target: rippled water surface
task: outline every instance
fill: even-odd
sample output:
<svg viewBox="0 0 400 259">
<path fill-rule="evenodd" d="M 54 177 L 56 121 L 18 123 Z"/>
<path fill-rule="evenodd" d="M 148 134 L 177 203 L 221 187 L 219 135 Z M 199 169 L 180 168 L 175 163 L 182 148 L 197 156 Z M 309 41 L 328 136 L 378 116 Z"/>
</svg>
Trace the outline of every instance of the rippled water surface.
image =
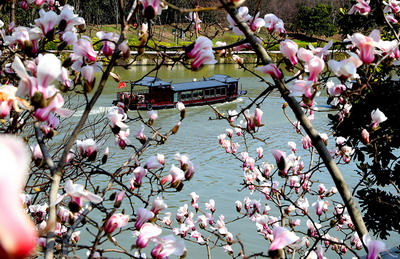
<svg viewBox="0 0 400 259">
<path fill-rule="evenodd" d="M 165 154 L 168 165 L 174 163 L 173 157 L 176 152 L 188 154 L 197 167 L 197 172 L 193 180 L 185 184 L 184 189 L 179 193 L 167 195 L 168 210 L 174 214 L 178 207 L 186 203 L 190 204 L 190 193 L 195 192 L 200 195 L 199 206 L 204 210 L 204 203 L 213 198 L 216 202 L 216 216 L 223 214 L 226 221 L 234 219 L 238 216 L 235 210 L 235 200 L 243 201 L 244 197 L 249 196 L 253 199 L 261 199 L 262 203 L 267 203 L 265 199 L 257 195 L 251 196 L 247 189 L 241 192 L 237 191 L 242 188 L 243 174 L 239 161 L 228 155 L 223 148 L 219 146 L 217 136 L 225 131 L 228 126 L 226 121 L 208 120 L 215 117 L 214 113 L 210 107 L 204 106 L 200 107 L 187 108 L 187 117 L 183 122 L 178 134 L 169 138 L 166 144 L 155 149 L 151 148 L 147 151 L 144 157 L 161 153 Z M 238 69 L 236 65 L 216 65 L 206 67 L 202 70 L 197 72 L 188 71 L 182 67 L 164 68 L 159 71 L 157 76 L 164 80 L 178 82 L 187 81 L 195 78 L 199 79 L 217 74 L 226 74 L 240 79 L 240 83 L 244 89 L 248 91 L 247 95 L 231 103 L 219 104 L 215 106 L 219 111 L 224 112 L 243 107 L 265 89 L 266 85 L 249 73 Z M 261 108 L 264 112 L 263 119 L 265 126 L 260 130 L 258 137 L 267 139 L 267 145 L 262 146 L 266 154 L 262 161 L 275 162 L 269 151 L 273 149 L 281 149 L 289 153 L 287 142 L 292 140 L 296 142 L 300 150 L 301 147 L 300 137 L 294 131 L 291 125 L 284 116 L 281 108 L 284 102 L 275 91 L 264 103 Z M 268 242 L 264 240 L 256 232 L 256 227 L 254 223 L 245 219 L 228 226 L 229 230 L 235 235 L 240 234 L 239 237 L 245 245 L 247 253 L 254 252 L 266 252 L 269 246 Z M 91 115 L 104 113 L 108 111 L 117 91 L 117 83 L 110 80 L 104 93 Z M 179 119 L 178 111 L 174 110 L 160 110 L 155 126 L 165 132 L 172 128 Z M 150 71 L 151 67 L 139 66 L 128 70 L 116 69 L 123 80 L 137 80 Z M 112 161 L 119 166 L 130 154 L 128 150 L 120 151 L 115 146 L 113 137 L 106 143 L 111 149 L 113 154 Z M 188 258 L 206 258 L 206 248 L 188 243 Z M 326 112 L 318 112 L 314 124 L 321 133 L 329 133 L 327 123 Z M 352 167 L 345 167 L 343 172 L 350 185 L 355 185 L 356 179 Z M 329 188 L 333 185 L 327 172 L 321 172 L 317 177 Z M 221 247 L 213 250 L 213 258 L 228 258 Z M 132 143 L 136 141 L 133 136 L 140 125 L 137 121 L 130 124 Z M 249 141 L 249 154 L 256 157 L 257 142 Z M 135 241 L 130 237 L 119 238 L 119 242 L 129 246 Z M 239 152 L 243 151 L 245 147 L 241 146 Z M 74 115 L 79 117 L 81 110 Z M 134 112 L 130 112 L 130 116 L 135 116 Z M 293 120 L 293 116 L 289 111 L 289 115 Z M 150 76 L 156 76 L 153 72 Z"/>
</svg>

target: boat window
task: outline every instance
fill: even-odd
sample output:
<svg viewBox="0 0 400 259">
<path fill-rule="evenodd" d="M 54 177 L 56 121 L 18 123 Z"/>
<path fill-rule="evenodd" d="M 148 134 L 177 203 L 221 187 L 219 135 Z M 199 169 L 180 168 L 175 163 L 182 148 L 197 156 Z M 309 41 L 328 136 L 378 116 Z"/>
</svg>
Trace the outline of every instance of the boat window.
<svg viewBox="0 0 400 259">
<path fill-rule="evenodd" d="M 215 89 L 206 89 L 205 92 L 205 96 L 210 97 L 215 95 Z"/>
<path fill-rule="evenodd" d="M 181 101 L 184 100 L 191 100 L 192 96 L 191 92 L 182 92 L 181 91 L 180 96 Z"/>
<path fill-rule="evenodd" d="M 216 89 L 216 93 L 217 97 L 219 95 L 226 95 L 226 88 L 224 87 L 220 87 L 222 88 L 218 88 Z"/>
<path fill-rule="evenodd" d="M 193 92 L 193 99 L 201 99 L 203 96 L 203 91 L 201 90 L 196 90 L 194 91 Z"/>
</svg>

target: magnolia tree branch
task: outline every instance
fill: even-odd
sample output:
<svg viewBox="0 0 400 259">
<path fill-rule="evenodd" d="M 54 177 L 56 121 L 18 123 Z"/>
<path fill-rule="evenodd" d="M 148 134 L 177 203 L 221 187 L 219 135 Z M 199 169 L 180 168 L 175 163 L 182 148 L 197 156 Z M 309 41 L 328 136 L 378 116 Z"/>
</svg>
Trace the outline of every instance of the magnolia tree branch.
<svg viewBox="0 0 400 259">
<path fill-rule="evenodd" d="M 63 173 L 63 168 L 65 164 L 66 158 L 69 152 L 86 122 L 90 112 L 101 95 L 105 86 L 111 71 L 120 55 L 120 51 L 118 47 L 125 39 L 126 24 L 124 20 L 121 23 L 121 35 L 116 45 L 117 46 L 107 67 L 105 71 L 102 75 L 101 80 L 96 91 L 93 96 L 89 102 L 86 106 L 82 116 L 78 123 L 76 127 L 73 131 L 70 138 L 65 146 L 65 148 L 54 174 L 53 175 L 53 180 L 51 186 L 49 201 L 50 205 L 48 222 L 49 222 L 50 229 L 47 235 L 46 247 L 45 256 L 46 259 L 51 259 L 55 256 L 53 256 L 55 241 L 55 224 L 57 215 L 56 214 L 56 205 L 53 203 L 56 201 L 60 183 Z M 121 13 L 121 19 L 124 19 L 124 15 Z M 121 5 L 122 0 L 118 2 Z"/>
<path fill-rule="evenodd" d="M 274 80 L 275 84 L 284 99 L 288 104 L 294 113 L 297 119 L 301 124 L 318 152 L 329 172 L 340 194 L 347 209 L 358 234 L 361 237 L 369 233 L 368 232 L 359 209 L 341 172 L 329 152 L 317 131 L 309 120 L 305 115 L 301 107 L 294 97 L 289 96 L 289 91 L 282 80 Z M 256 37 L 244 21 L 242 20 L 237 11 L 232 5 L 227 4 L 222 0 L 220 0 L 226 10 L 236 23 L 239 28 L 245 35 L 249 42 L 252 46 L 257 55 L 261 60 L 264 65 L 271 63 L 271 59 L 261 44 L 258 42 Z"/>
</svg>

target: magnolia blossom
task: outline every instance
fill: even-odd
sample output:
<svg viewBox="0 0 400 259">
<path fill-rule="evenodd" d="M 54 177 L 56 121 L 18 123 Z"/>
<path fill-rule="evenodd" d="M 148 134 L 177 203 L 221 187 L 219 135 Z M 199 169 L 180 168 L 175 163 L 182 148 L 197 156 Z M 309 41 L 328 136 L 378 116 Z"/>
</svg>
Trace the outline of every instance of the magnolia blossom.
<svg viewBox="0 0 400 259">
<path fill-rule="evenodd" d="M 54 54 L 47 54 L 40 57 L 39 62 L 37 66 L 36 77 L 30 76 L 22 62 L 18 57 L 15 57 L 12 67 L 21 79 L 16 96 L 24 97 L 27 93 L 31 97 L 38 97 L 34 100 L 39 99 L 37 102 L 32 104 L 37 108 L 34 113 L 35 117 L 42 121 L 48 120 L 52 113 L 55 112 L 62 116 L 67 117 L 72 115 L 72 111 L 61 107 L 64 105 L 64 99 L 56 88 L 50 84 L 62 74 L 61 66 L 61 62 Z"/>
<path fill-rule="evenodd" d="M 104 230 L 106 234 L 110 234 L 118 228 L 120 228 L 126 225 L 127 224 L 129 220 L 129 217 L 130 216 L 119 213 L 112 215 L 107 222 L 104 228 Z"/>
<path fill-rule="evenodd" d="M 130 143 L 130 140 L 128 139 L 130 132 L 130 130 L 128 129 L 125 131 L 119 131 L 118 135 L 116 137 L 116 142 L 121 149 L 125 149 L 127 145 L 131 144 Z"/>
<path fill-rule="evenodd" d="M 212 48 L 212 41 L 206 37 L 202 36 L 200 36 L 195 42 L 195 43 L 192 50 L 188 53 L 187 54 L 188 57 L 194 59 L 191 65 L 193 69 L 198 69 L 201 65 L 206 64 L 213 64 L 217 63 L 214 56 Z"/>
<path fill-rule="evenodd" d="M 357 68 L 363 64 L 363 63 L 358 56 L 354 53 L 349 53 L 350 57 L 349 58 L 338 61 L 332 59 L 328 61 L 328 65 L 332 71 L 335 75 L 342 79 L 354 78 L 358 78 L 359 76 L 357 73 Z"/>
<path fill-rule="evenodd" d="M 296 54 L 298 50 L 298 45 L 293 41 L 289 39 L 286 39 L 280 43 L 280 50 L 283 55 L 290 60 L 290 61 L 292 65 L 296 65 L 298 62 L 298 60 Z"/>
<path fill-rule="evenodd" d="M 46 35 L 51 31 L 52 31 L 59 21 L 58 16 L 55 12 L 51 10 L 47 12 L 44 11 L 44 9 L 40 9 L 39 12 L 40 18 L 36 19 L 35 22 L 37 26 L 41 29 L 44 35 Z"/>
<path fill-rule="evenodd" d="M 177 242 L 176 238 L 172 235 L 168 235 L 160 238 L 158 237 L 153 240 L 156 244 L 156 246 L 152 249 L 151 254 L 152 257 L 156 259 L 162 259 L 167 258 L 171 255 L 175 255 L 179 257 L 183 255 L 185 251 L 185 245 L 183 241 L 182 240 L 178 240 Z"/>
<path fill-rule="evenodd" d="M 143 6 L 143 15 L 149 19 L 151 19 L 161 14 L 162 11 L 168 8 L 168 6 L 164 4 L 161 0 L 142 0 L 138 1 L 141 2 Z"/>
<path fill-rule="evenodd" d="M 147 174 L 148 170 L 140 166 L 138 167 L 136 167 L 133 172 L 134 173 L 134 177 L 131 180 L 131 188 L 132 190 L 137 187 L 140 187 L 142 185 L 142 181 L 143 177 Z"/>
<path fill-rule="evenodd" d="M 272 251 L 280 249 L 282 249 L 288 245 L 293 243 L 299 240 L 299 237 L 297 236 L 292 232 L 283 227 L 278 226 L 273 228 L 273 241 L 270 246 L 269 250 Z"/>
<path fill-rule="evenodd" d="M 271 63 L 270 64 L 260 67 L 254 69 L 262 72 L 266 74 L 268 74 L 272 76 L 272 78 L 277 79 L 281 79 L 283 78 L 283 74 L 278 68 L 275 64 Z"/>
<path fill-rule="evenodd" d="M 147 247 L 148 243 L 149 243 L 150 239 L 154 238 L 158 236 L 162 233 L 162 229 L 159 227 L 153 224 L 149 223 L 146 223 L 142 225 L 140 229 L 140 234 L 137 240 L 136 239 L 136 244 L 139 248 L 143 248 Z"/>
<path fill-rule="evenodd" d="M 327 54 L 328 56 L 329 50 L 332 46 L 333 45 L 333 41 L 331 39 L 325 46 L 321 48 L 320 47 L 316 48 L 310 43 L 308 45 L 313 54 L 314 55 L 315 55 L 322 59 L 326 59 Z"/>
<path fill-rule="evenodd" d="M 363 34 L 359 33 L 354 33 L 351 37 L 351 41 L 358 47 L 360 51 L 359 56 L 362 61 L 366 64 L 370 64 L 374 61 L 375 57 L 375 47 L 377 47 L 380 41 L 380 31 L 376 29 L 371 32 L 369 36 L 364 36 Z"/>
<path fill-rule="evenodd" d="M 92 138 L 84 140 L 83 141 L 79 140 L 76 141 L 76 145 L 79 151 L 81 156 L 92 158 L 94 158 L 96 157 L 99 146 L 98 145 Z"/>
<path fill-rule="evenodd" d="M 275 32 L 282 34 L 286 33 L 286 30 L 285 30 L 283 21 L 273 14 L 269 13 L 271 14 L 267 14 L 264 16 L 265 26 L 270 33 Z"/>
<path fill-rule="evenodd" d="M 118 41 L 119 37 L 118 35 L 112 32 L 108 32 L 108 33 L 101 31 L 100 31 L 96 33 L 96 35 L 99 39 L 103 41 L 103 44 L 102 51 L 105 56 L 110 56 L 112 55 L 115 48 L 115 43 Z"/>
<path fill-rule="evenodd" d="M 152 205 L 151 212 L 152 212 L 155 214 L 153 215 L 157 215 L 160 211 L 168 208 L 168 206 L 161 197 L 157 197 L 157 198 L 153 200 Z"/>
<path fill-rule="evenodd" d="M 367 246 L 368 250 L 368 255 L 367 253 L 366 259 L 377 259 L 380 253 L 385 250 L 386 247 L 384 242 L 377 240 L 372 240 L 368 234 L 367 234 L 363 236 L 363 243 Z"/>
<path fill-rule="evenodd" d="M 4 117 L 8 116 L 11 111 L 11 107 L 14 111 L 18 112 L 22 111 L 19 106 L 20 105 L 22 104 L 23 100 L 16 96 L 17 88 L 11 85 L 1 85 L 0 88 L 0 118 L 4 118 Z"/>
<path fill-rule="evenodd" d="M 387 120 L 387 118 L 384 114 L 383 112 L 382 112 L 378 109 L 371 111 L 372 124 L 372 128 L 377 128 L 379 124 Z"/>
<path fill-rule="evenodd" d="M 308 80 L 316 82 L 318 81 L 318 77 L 320 73 L 324 70 L 325 66 L 325 62 L 320 58 L 316 56 L 311 57 L 306 63 L 307 70 L 309 71 L 309 78 Z"/>
<path fill-rule="evenodd" d="M 271 150 L 271 152 L 275 159 L 279 170 L 284 174 L 282 175 L 287 175 L 289 169 L 292 165 L 291 162 L 287 159 L 286 154 L 286 153 L 280 150 Z"/>
<path fill-rule="evenodd" d="M 162 168 L 164 163 L 163 161 L 164 161 L 160 154 L 156 155 L 158 156 L 151 156 L 147 159 L 144 167 L 147 169 L 151 170 L 154 169 L 156 170 Z"/>
<path fill-rule="evenodd" d="M 322 215 L 322 213 L 328 210 L 328 202 L 320 199 L 318 197 L 318 201 L 312 204 L 312 208 L 313 206 L 316 210 L 316 214 L 320 216 Z"/>
<path fill-rule="evenodd" d="M 359 13 L 363 15 L 366 15 L 370 13 L 371 9 L 371 7 L 369 5 L 370 0 L 357 0 L 358 3 L 353 6 L 352 7 L 349 11 L 348 14 L 353 14 L 358 12 Z"/>
<path fill-rule="evenodd" d="M 126 130 L 128 127 L 129 126 L 122 122 L 127 119 L 127 114 L 124 112 L 122 108 L 118 107 L 113 107 L 110 111 L 107 116 L 110 121 L 111 125 L 112 129 L 113 127 L 113 132 L 118 133 L 120 129 L 121 130 Z"/>
<path fill-rule="evenodd" d="M 384 1 L 383 0 L 383 5 L 384 3 L 385 7 L 383 11 L 386 13 L 389 12 L 393 12 L 391 13 L 395 14 L 399 12 L 400 12 L 400 2 L 396 0 L 389 0 L 388 2 Z"/>
<path fill-rule="evenodd" d="M 29 170 L 30 156 L 23 141 L 12 136 L 2 134 L 0 137 L 0 162 L 2 166 L 0 168 L 0 258 L 23 258 L 27 257 L 35 250 L 36 246 L 37 234 L 34 225 L 24 212 L 22 207 L 22 203 L 20 198 L 20 194 L 25 183 Z"/>
<path fill-rule="evenodd" d="M 137 214 L 137 218 L 135 224 L 134 223 L 135 228 L 139 230 L 146 222 L 154 217 L 154 213 L 144 208 L 138 208 L 136 214 Z"/>
<path fill-rule="evenodd" d="M 80 184 L 74 184 L 71 180 L 67 180 L 64 189 L 67 192 L 56 199 L 55 204 L 57 204 L 62 201 L 65 197 L 70 196 L 72 202 L 76 203 L 79 207 L 82 207 L 84 201 L 88 201 L 92 202 L 96 204 L 101 202 L 104 200 L 99 196 L 94 194 L 84 189 L 84 186 Z"/>
<path fill-rule="evenodd" d="M 369 144 L 370 142 L 370 138 L 369 140 L 370 135 L 368 131 L 365 129 L 363 129 L 361 133 L 361 138 L 364 144 Z"/>
</svg>

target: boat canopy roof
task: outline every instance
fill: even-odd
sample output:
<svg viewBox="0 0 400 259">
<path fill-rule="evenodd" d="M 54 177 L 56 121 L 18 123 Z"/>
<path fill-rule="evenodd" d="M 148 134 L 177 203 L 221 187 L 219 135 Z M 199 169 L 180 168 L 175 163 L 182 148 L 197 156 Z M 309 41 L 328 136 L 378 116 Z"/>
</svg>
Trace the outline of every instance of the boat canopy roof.
<svg viewBox="0 0 400 259">
<path fill-rule="evenodd" d="M 161 88 L 170 88 L 176 92 L 187 91 L 201 89 L 223 87 L 227 86 L 228 83 L 238 82 L 238 79 L 225 75 L 215 75 L 208 78 L 204 78 L 204 80 L 179 83 L 173 83 L 164 81 L 156 77 L 147 76 L 142 78 L 141 80 L 131 82 L 132 87 L 136 85 L 141 86 Z"/>
<path fill-rule="evenodd" d="M 240 80 L 226 75 L 217 74 L 213 76 L 208 78 L 204 78 L 204 80 L 214 80 L 222 82 L 229 83 L 237 82 Z"/>
<path fill-rule="evenodd" d="M 152 87 L 159 87 L 163 88 L 166 87 L 171 86 L 171 82 L 167 82 L 162 80 L 157 77 L 145 76 L 147 77 L 144 77 L 140 80 L 132 82 L 131 83 L 132 85 L 136 85 Z"/>
<path fill-rule="evenodd" d="M 180 83 L 172 84 L 172 89 L 176 92 L 184 91 L 202 89 L 209 88 L 224 87 L 228 85 L 225 83 L 213 80 L 208 80 L 206 81 L 197 81 Z"/>
</svg>

